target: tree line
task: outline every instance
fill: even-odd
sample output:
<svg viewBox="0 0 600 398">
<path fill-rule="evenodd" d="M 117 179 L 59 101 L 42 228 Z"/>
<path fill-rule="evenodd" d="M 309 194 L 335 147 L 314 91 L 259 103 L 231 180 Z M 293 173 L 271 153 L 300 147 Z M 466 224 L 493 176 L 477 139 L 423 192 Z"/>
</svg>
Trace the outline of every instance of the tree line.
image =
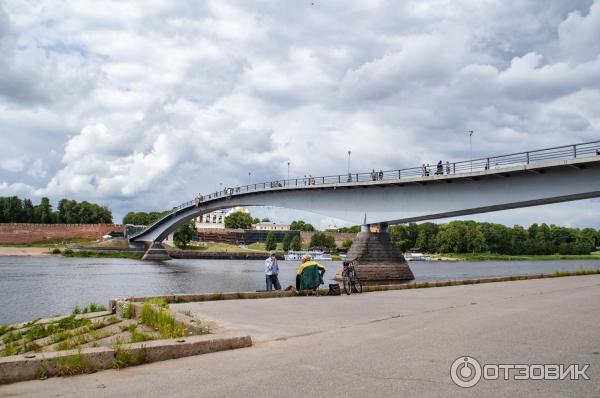
<svg viewBox="0 0 600 398">
<path fill-rule="evenodd" d="M 150 225 L 170 212 L 168 211 L 161 212 L 129 212 L 124 216 L 123 220 L 123 224 L 144 225 Z"/>
<path fill-rule="evenodd" d="M 53 211 L 53 207 L 48 197 L 42 197 L 40 203 L 36 205 L 28 198 L 21 199 L 15 195 L 10 197 L 0 197 L 0 223 L 28 223 L 51 224 L 102 224 L 100 223 L 113 224 L 112 212 L 107 208 L 103 206 L 85 201 L 81 202 L 67 199 L 63 199 L 59 201 L 57 211 Z"/>
<path fill-rule="evenodd" d="M 391 226 L 389 231 L 398 246 L 404 251 L 416 247 L 430 253 L 488 253 L 516 255 L 573 254 L 588 254 L 600 245 L 600 232 L 592 228 L 579 229 L 543 224 L 533 224 L 526 229 L 518 225 L 511 227 L 493 223 L 469 221 L 453 221 L 446 224 L 425 223 Z"/>
</svg>

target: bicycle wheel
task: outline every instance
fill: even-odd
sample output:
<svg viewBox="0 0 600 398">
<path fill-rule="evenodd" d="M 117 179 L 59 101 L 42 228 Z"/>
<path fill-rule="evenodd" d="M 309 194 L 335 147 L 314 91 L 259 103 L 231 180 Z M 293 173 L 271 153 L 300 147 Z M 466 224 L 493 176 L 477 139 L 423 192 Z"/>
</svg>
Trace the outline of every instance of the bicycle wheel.
<svg viewBox="0 0 600 398">
<path fill-rule="evenodd" d="M 354 277 L 352 281 L 352 284 L 354 292 L 358 293 L 362 293 L 362 285 L 359 279 L 355 274 Z"/>
<path fill-rule="evenodd" d="M 349 276 L 345 274 L 344 276 L 343 274 L 343 288 L 347 295 L 349 295 L 352 293 L 352 289 L 350 277 Z"/>
</svg>

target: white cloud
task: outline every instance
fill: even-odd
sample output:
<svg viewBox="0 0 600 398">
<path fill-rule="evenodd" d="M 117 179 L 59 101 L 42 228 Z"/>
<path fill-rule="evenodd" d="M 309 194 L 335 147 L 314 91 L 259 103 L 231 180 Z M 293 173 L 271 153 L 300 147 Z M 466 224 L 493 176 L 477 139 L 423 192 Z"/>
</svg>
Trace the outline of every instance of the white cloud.
<svg viewBox="0 0 600 398">
<path fill-rule="evenodd" d="M 14 158 L 16 159 L 6 159 L 0 160 L 0 168 L 13 173 L 22 171 L 24 168 L 24 162 L 20 159 Z"/>
<path fill-rule="evenodd" d="M 567 19 L 562 22 L 559 27 L 559 32 L 560 48 L 564 54 L 575 62 L 583 62 L 597 60 L 600 53 L 600 2 L 596 0 L 591 6 L 586 16 L 581 11 L 577 10 L 570 13 Z"/>
<path fill-rule="evenodd" d="M 465 129 L 475 129 L 474 156 L 502 153 L 597 139 L 600 132 L 600 57 L 599 36 L 600 0 L 555 0 L 547 2 L 457 1 L 376 1 L 286 2 L 208 1 L 200 4 L 163 1 L 98 3 L 94 1 L 23 3 L 11 0 L 0 4 L 0 142 L 6 154 L 0 163 L 1 192 L 20 192 L 97 201 L 112 207 L 117 216 L 129 210 L 168 208 L 191 197 L 194 193 L 214 191 L 220 184 L 231 185 L 246 183 L 250 171 L 253 182 L 286 176 L 289 160 L 293 177 L 345 172 L 348 148 L 352 150 L 352 170 L 386 169 L 469 157 Z M 565 223 L 570 222 L 567 211 L 543 214 Z"/>
</svg>

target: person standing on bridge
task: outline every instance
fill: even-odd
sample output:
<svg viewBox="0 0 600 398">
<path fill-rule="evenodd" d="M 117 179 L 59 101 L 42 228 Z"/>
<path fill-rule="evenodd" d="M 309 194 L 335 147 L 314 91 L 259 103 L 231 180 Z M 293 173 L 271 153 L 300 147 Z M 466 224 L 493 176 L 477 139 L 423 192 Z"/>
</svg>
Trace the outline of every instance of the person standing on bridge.
<svg viewBox="0 0 600 398">
<path fill-rule="evenodd" d="M 271 291 L 273 287 L 277 290 L 281 290 L 281 286 L 278 277 L 279 269 L 275 251 L 271 251 L 269 257 L 265 261 L 265 268 L 266 290 Z"/>
</svg>

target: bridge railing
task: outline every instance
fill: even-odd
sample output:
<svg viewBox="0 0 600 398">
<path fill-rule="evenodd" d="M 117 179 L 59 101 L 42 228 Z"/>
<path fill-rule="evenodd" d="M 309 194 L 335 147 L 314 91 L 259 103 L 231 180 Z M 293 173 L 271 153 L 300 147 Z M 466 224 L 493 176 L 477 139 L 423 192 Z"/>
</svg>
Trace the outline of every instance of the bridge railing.
<svg viewBox="0 0 600 398">
<path fill-rule="evenodd" d="M 579 144 L 546 148 L 537 150 L 457 162 L 448 162 L 394 170 L 383 170 L 359 173 L 353 173 L 315 177 L 309 176 L 298 178 L 257 183 L 230 188 L 200 196 L 193 200 L 181 204 L 173 208 L 171 212 L 159 220 L 155 224 L 176 216 L 179 211 L 204 202 L 245 193 L 284 188 L 307 187 L 319 185 L 333 185 L 337 184 L 362 183 L 372 181 L 400 180 L 445 175 L 454 175 L 493 170 L 522 165 L 533 164 L 559 160 L 566 160 L 594 156 L 600 156 L 600 141 L 592 141 Z"/>
<path fill-rule="evenodd" d="M 290 187 L 296 187 L 337 184 L 362 183 L 372 181 L 399 180 L 444 175 L 450 175 L 484 171 L 516 166 L 565 159 L 563 160 L 600 155 L 600 141 L 593 141 L 580 144 L 548 148 L 537 150 L 457 162 L 445 162 L 433 164 L 427 164 L 417 167 L 392 170 L 376 170 L 368 172 L 343 174 L 313 177 L 307 176 L 299 178 L 276 180 L 229 188 L 202 196 L 201 201 L 210 200 L 243 193 Z M 177 207 L 183 208 L 195 203 L 191 201 Z"/>
</svg>

